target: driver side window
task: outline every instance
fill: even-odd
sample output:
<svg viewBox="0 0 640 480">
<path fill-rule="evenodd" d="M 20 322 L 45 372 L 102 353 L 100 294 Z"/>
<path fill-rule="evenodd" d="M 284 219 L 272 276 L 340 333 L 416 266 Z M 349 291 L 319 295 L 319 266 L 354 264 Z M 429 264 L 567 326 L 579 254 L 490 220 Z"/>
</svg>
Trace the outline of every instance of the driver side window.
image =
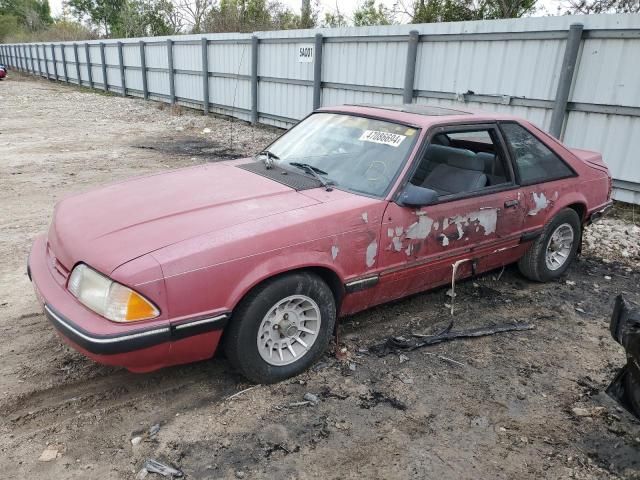
<svg viewBox="0 0 640 480">
<path fill-rule="evenodd" d="M 512 179 L 506 165 L 506 159 L 499 144 L 496 130 L 492 127 L 483 127 L 437 133 L 431 140 L 411 181 L 412 184 L 436 191 L 439 197 L 457 196 L 479 191 L 502 184 L 510 183 Z"/>
</svg>

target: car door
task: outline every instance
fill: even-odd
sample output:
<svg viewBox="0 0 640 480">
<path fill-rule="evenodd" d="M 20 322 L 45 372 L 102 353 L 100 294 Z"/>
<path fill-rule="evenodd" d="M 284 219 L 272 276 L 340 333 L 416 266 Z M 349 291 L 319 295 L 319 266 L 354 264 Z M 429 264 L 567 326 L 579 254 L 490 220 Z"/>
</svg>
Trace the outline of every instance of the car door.
<svg viewBox="0 0 640 480">
<path fill-rule="evenodd" d="M 420 291 L 449 282 L 455 265 L 458 278 L 485 271 L 510 262 L 516 253 L 511 251 L 519 245 L 524 215 L 521 197 L 501 133 L 495 124 L 475 124 L 438 127 L 428 135 L 425 144 L 414 160 L 414 166 L 406 182 L 437 191 L 438 197 L 435 203 L 417 208 L 403 205 L 398 196 L 387 207 L 382 224 L 380 258 L 380 296 L 382 301 Z"/>
</svg>

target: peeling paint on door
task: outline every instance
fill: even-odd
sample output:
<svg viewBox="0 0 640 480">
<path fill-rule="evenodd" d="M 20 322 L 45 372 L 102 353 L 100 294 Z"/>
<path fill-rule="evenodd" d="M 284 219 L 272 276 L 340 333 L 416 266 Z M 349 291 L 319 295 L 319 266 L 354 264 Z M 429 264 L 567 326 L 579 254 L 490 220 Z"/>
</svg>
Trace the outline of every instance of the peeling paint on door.
<svg viewBox="0 0 640 480">
<path fill-rule="evenodd" d="M 372 267 L 375 263 L 375 261 L 377 253 L 377 241 L 373 240 L 368 246 L 366 250 L 366 264 L 368 268 Z"/>
<path fill-rule="evenodd" d="M 331 248 L 331 252 L 332 258 L 334 261 L 337 257 L 339 252 L 339 247 L 337 246 L 332 246 Z"/>
<path fill-rule="evenodd" d="M 533 209 L 529 210 L 528 215 L 531 216 L 537 215 L 539 212 L 547 207 L 549 203 L 543 191 L 539 194 L 534 193 L 533 191 L 532 196 L 535 207 Z"/>
<path fill-rule="evenodd" d="M 426 239 L 430 232 L 432 228 L 434 220 L 425 215 L 420 215 L 417 222 L 410 225 L 407 230 L 406 238 L 416 240 L 422 240 Z"/>
</svg>

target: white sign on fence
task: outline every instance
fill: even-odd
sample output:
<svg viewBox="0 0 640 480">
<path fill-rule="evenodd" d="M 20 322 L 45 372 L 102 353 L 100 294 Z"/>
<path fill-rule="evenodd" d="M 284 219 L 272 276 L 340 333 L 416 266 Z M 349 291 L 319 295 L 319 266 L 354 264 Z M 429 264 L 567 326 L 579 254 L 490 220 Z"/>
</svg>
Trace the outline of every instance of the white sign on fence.
<svg viewBox="0 0 640 480">
<path fill-rule="evenodd" d="M 307 45 L 297 45 L 298 55 L 298 63 L 309 63 L 313 62 L 314 52 L 314 45 L 305 44 Z"/>
</svg>

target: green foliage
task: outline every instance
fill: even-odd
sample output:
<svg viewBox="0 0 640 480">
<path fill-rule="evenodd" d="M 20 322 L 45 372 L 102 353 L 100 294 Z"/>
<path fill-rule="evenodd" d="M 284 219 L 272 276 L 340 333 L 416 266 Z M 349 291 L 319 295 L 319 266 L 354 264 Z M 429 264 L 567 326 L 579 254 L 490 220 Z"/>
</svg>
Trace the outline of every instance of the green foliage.
<svg viewBox="0 0 640 480">
<path fill-rule="evenodd" d="M 613 13 L 640 13 L 640 0 L 570 0 L 569 5 L 568 14 L 590 14 Z"/>
<path fill-rule="evenodd" d="M 57 19 L 51 24 L 38 31 L 29 31 L 10 21 L 9 22 L 9 29 L 5 28 L 9 16 L 0 16 L 0 40 L 10 43 L 46 42 L 53 41 L 76 41 L 96 38 L 96 34 L 77 22 L 66 19 Z"/>
<path fill-rule="evenodd" d="M 111 35 L 112 30 L 117 29 L 119 23 L 121 19 L 121 14 L 126 5 L 126 0 L 67 0 L 66 3 L 71 12 L 78 20 L 87 22 L 103 30 L 107 37 Z"/>
<path fill-rule="evenodd" d="M 317 19 L 317 14 L 309 5 L 309 10 L 303 9 L 301 15 L 296 15 L 279 1 L 255 0 L 220 0 L 208 12 L 203 23 L 203 32 L 248 32 L 283 29 L 308 28 L 315 26 Z"/>
<path fill-rule="evenodd" d="M 536 0 L 481 0 L 477 1 L 471 0 L 417 0 L 414 5 L 414 14 L 411 23 L 428 23 L 493 19 L 518 18 L 532 12 L 535 8 Z"/>
<path fill-rule="evenodd" d="M 20 30 L 31 31 L 36 31 L 44 28 L 53 22 L 50 11 L 48 0 L 0 0 L 0 23 L 2 23 L 2 31 L 11 31 L 16 32 Z"/>
<path fill-rule="evenodd" d="M 123 8 L 118 15 L 117 20 L 112 27 L 111 33 L 115 37 L 122 37 L 126 38 L 137 37 L 171 35 L 177 33 L 175 26 L 171 25 L 169 19 L 174 12 L 175 6 L 170 0 L 130 0 L 124 4 Z"/>
<path fill-rule="evenodd" d="M 388 25 L 392 23 L 391 13 L 384 5 L 380 4 L 376 5 L 375 0 L 364 0 L 354 12 L 354 26 Z"/>
<path fill-rule="evenodd" d="M 333 28 L 344 27 L 348 26 L 347 18 L 339 12 L 333 13 L 335 14 L 329 13 L 325 13 L 325 17 L 322 26 L 328 28 Z"/>
</svg>

